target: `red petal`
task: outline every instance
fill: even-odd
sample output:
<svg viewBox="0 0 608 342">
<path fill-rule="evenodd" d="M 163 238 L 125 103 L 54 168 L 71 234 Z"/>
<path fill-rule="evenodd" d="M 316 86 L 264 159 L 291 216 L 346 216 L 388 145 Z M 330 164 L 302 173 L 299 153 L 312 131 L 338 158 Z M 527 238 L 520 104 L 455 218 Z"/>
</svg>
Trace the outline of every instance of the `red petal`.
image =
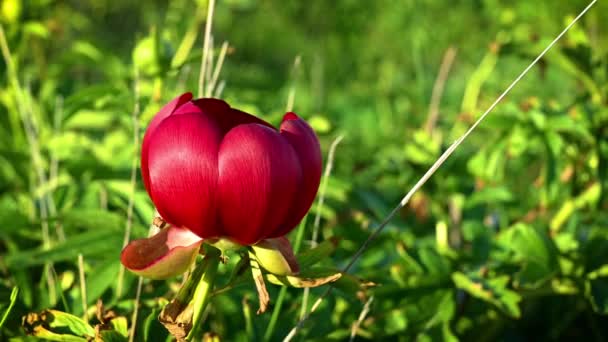
<svg viewBox="0 0 608 342">
<path fill-rule="evenodd" d="M 149 183 L 148 156 L 148 146 L 150 141 L 150 137 L 161 122 L 170 115 L 178 108 L 192 99 L 192 94 L 188 92 L 177 97 L 163 107 L 155 116 L 151 121 L 148 126 L 143 140 L 141 154 L 141 166 L 142 176 L 146 190 L 150 193 Z"/>
<path fill-rule="evenodd" d="M 219 187 L 220 213 L 225 235 L 244 245 L 250 245 L 264 238 L 283 222 L 292 203 L 301 177 L 296 155 L 289 143 L 275 130 L 258 124 L 246 124 L 232 128 L 224 138 L 220 147 L 219 156 Z"/>
<path fill-rule="evenodd" d="M 241 124 L 246 124 L 255 123 L 267 126 L 274 129 L 274 127 L 265 121 L 252 115 L 230 107 L 227 103 L 221 100 L 212 98 L 202 98 L 187 103 L 176 111 L 175 114 L 190 113 L 202 112 L 215 120 L 222 132 L 222 134 L 226 134 L 229 130 Z"/>
<path fill-rule="evenodd" d="M 159 233 L 151 237 L 145 239 L 135 240 L 128 244 L 121 253 L 121 262 L 126 268 L 139 275 L 153 279 L 164 279 L 184 273 L 194 261 L 199 251 L 200 246 L 203 240 L 199 237 L 187 229 L 173 227 L 169 227 L 160 231 Z"/>
<path fill-rule="evenodd" d="M 285 115 L 281 124 L 281 134 L 290 144 L 296 152 L 301 167 L 302 181 L 298 189 L 298 194 L 289 211 L 289 215 L 286 220 L 270 237 L 283 236 L 293 229 L 302 219 L 307 213 L 315 198 L 319 186 L 322 170 L 322 159 L 319 141 L 316 135 L 310 126 L 303 120 L 299 118 L 295 113 L 290 112 Z"/>
<path fill-rule="evenodd" d="M 203 238 L 219 236 L 216 225 L 217 157 L 220 140 L 220 133 L 213 121 L 203 114 L 183 114 L 169 116 L 159 125 L 151 139 L 148 150 L 151 197 L 162 217 L 168 222 L 176 226 L 188 228 Z"/>
</svg>

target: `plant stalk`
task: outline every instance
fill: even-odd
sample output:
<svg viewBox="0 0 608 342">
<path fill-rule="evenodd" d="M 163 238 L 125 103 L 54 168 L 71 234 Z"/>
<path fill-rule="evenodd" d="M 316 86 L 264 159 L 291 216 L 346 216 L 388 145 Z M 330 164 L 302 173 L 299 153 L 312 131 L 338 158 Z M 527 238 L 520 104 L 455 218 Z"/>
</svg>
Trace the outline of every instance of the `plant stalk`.
<svg viewBox="0 0 608 342">
<path fill-rule="evenodd" d="M 206 249 L 206 254 L 201 266 L 205 270 L 194 291 L 193 299 L 193 309 L 192 328 L 187 337 L 186 338 L 187 341 L 191 341 L 195 338 L 200 335 L 203 314 L 207 306 L 209 298 L 217 272 L 221 254 L 219 250 L 213 247 L 208 246 Z"/>
</svg>

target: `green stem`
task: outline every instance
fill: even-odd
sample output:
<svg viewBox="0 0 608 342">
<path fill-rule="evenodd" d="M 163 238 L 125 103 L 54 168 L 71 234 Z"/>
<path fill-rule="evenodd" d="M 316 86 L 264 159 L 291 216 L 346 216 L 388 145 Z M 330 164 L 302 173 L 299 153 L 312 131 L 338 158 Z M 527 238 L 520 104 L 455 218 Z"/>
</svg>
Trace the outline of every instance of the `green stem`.
<svg viewBox="0 0 608 342">
<path fill-rule="evenodd" d="M 193 292 L 194 292 L 202 277 L 206 270 L 207 263 L 204 261 L 199 265 L 197 265 L 190 275 L 189 278 L 176 295 L 175 299 L 184 305 L 188 303 L 193 296 Z"/>
<path fill-rule="evenodd" d="M 252 318 L 251 307 L 250 305 L 247 297 L 246 296 L 243 300 L 243 311 L 245 322 L 245 328 L 247 339 L 250 341 L 255 341 L 257 340 L 256 333 L 253 323 Z"/>
<path fill-rule="evenodd" d="M 217 249 L 207 245 L 205 258 L 203 260 L 203 264 L 201 268 L 205 270 L 194 291 L 193 300 L 193 309 L 192 328 L 187 337 L 186 338 L 187 341 L 191 341 L 199 335 L 202 323 L 202 319 L 204 311 L 208 303 L 208 299 L 214 282 L 220 260 L 220 251 Z"/>
<path fill-rule="evenodd" d="M 286 286 L 283 286 L 280 291 L 275 305 L 272 313 L 270 321 L 265 332 L 263 340 L 268 341 L 272 338 L 282 307 L 283 302 L 285 299 L 287 288 Z M 306 215 L 300 223 L 296 231 L 296 236 L 294 244 L 294 254 L 297 254 L 302 244 L 305 229 L 307 221 L 308 215 Z"/>
<path fill-rule="evenodd" d="M 277 301 L 274 307 L 270 321 L 263 337 L 263 341 L 270 341 L 274 332 L 282 306 L 287 290 L 287 286 L 283 286 L 281 289 L 277 298 Z"/>
<path fill-rule="evenodd" d="M 305 229 L 308 217 L 308 215 L 306 215 L 302 220 L 298 226 L 297 228 L 296 237 L 294 244 L 294 254 L 296 254 L 299 252 L 303 239 Z"/>
</svg>

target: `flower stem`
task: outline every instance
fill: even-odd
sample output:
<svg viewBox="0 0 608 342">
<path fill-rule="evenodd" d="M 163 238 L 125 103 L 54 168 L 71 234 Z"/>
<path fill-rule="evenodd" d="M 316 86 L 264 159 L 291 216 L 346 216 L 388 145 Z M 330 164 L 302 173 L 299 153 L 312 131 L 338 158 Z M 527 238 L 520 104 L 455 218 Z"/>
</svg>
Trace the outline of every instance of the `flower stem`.
<svg viewBox="0 0 608 342">
<path fill-rule="evenodd" d="M 220 251 L 214 247 L 206 246 L 206 254 L 202 262 L 201 268 L 205 270 L 202 277 L 196 286 L 192 301 L 193 307 L 192 329 L 191 330 L 186 338 L 187 341 L 191 341 L 199 335 L 202 323 L 202 319 L 204 311 L 208 303 L 209 295 L 211 292 L 220 260 Z"/>
<path fill-rule="evenodd" d="M 272 313 L 270 321 L 264 334 L 263 341 L 269 341 L 272 339 L 277 322 L 281 312 L 283 302 L 285 298 L 287 291 L 287 286 L 283 286 L 280 291 L 275 305 Z M 302 243 L 305 229 L 308 217 L 307 214 L 300 223 L 296 231 L 296 236 L 294 246 L 294 253 L 298 253 Z"/>
</svg>

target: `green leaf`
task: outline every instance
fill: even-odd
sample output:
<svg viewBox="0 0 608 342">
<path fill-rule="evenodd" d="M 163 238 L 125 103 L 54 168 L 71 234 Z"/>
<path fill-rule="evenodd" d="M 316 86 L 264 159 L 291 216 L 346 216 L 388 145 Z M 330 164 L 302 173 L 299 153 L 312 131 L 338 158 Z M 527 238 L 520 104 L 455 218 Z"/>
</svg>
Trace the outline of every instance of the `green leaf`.
<svg viewBox="0 0 608 342">
<path fill-rule="evenodd" d="M 109 258 L 104 264 L 95 264 L 94 271 L 89 273 L 86 278 L 87 290 L 87 297 L 90 304 L 96 302 L 98 298 L 100 298 L 106 290 L 116 283 L 116 280 L 119 272 L 120 264 L 118 258 Z M 80 295 L 80 291 L 77 291 L 78 295 Z"/>
<path fill-rule="evenodd" d="M 18 298 L 19 288 L 15 286 L 11 291 L 10 300 L 9 304 L 7 308 L 4 312 L 0 321 L 0 329 L 1 329 L 9 315 L 12 310 L 17 299 Z"/>
<path fill-rule="evenodd" d="M 504 186 L 498 186 L 496 187 L 485 187 L 478 191 L 476 191 L 469 197 L 465 203 L 465 208 L 472 208 L 478 205 L 485 204 L 489 203 L 496 204 L 504 203 L 512 201 L 514 196 L 508 188 Z"/>
<path fill-rule="evenodd" d="M 489 279 L 471 275 L 466 275 L 460 272 L 454 272 L 451 277 L 456 287 L 465 291 L 474 297 L 493 305 L 507 315 L 513 318 L 518 318 L 522 315 L 518 305 L 522 298 L 519 294 L 507 288 L 509 277 L 505 275 Z"/>
<path fill-rule="evenodd" d="M 608 315 L 608 277 L 599 277 L 597 278 L 588 280 L 588 287 L 587 296 L 591 304 L 594 311 L 604 315 Z"/>
<path fill-rule="evenodd" d="M 599 182 L 595 182 L 586 188 L 585 191 L 573 199 L 569 199 L 565 200 L 562 206 L 551 220 L 550 223 L 550 228 L 553 232 L 557 232 L 563 226 L 576 210 L 579 210 L 587 206 L 591 206 L 597 202 L 601 194 L 601 186 Z"/>
<path fill-rule="evenodd" d="M 127 318 L 125 317 L 120 316 L 112 319 L 110 322 L 114 330 L 123 336 L 126 337 L 128 336 L 128 325 Z"/>
<path fill-rule="evenodd" d="M 24 319 L 24 328 L 27 334 L 41 338 L 54 341 L 64 341 L 68 342 L 77 341 L 86 341 L 95 336 L 95 330 L 86 322 L 80 318 L 67 313 L 55 310 L 45 310 L 39 314 L 33 313 L 28 314 Z"/>
<path fill-rule="evenodd" d="M 84 257 L 94 255 L 106 257 L 109 255 L 113 255 L 118 258 L 122 244 L 122 236 L 114 231 L 104 229 L 101 227 L 96 230 L 90 231 L 84 233 L 72 235 L 63 243 L 58 244 L 48 249 L 38 248 L 8 254 L 5 259 L 6 265 L 10 268 L 20 268 L 43 264 L 49 262 L 53 262 L 67 260 L 76 260 L 77 256 L 82 253 Z"/>
<path fill-rule="evenodd" d="M 28 34 L 44 39 L 48 38 L 50 35 L 49 29 L 43 23 L 35 21 L 31 21 L 23 24 L 23 31 Z"/>
<path fill-rule="evenodd" d="M 536 288 L 555 274 L 558 270 L 557 248 L 545 232 L 541 231 L 523 223 L 519 223 L 512 227 L 507 234 L 507 238 L 504 242 L 505 247 L 514 252 L 523 265 L 520 271 L 516 276 L 515 285 L 530 288 Z"/>
<path fill-rule="evenodd" d="M 178 68 L 182 66 L 188 60 L 197 38 L 198 33 L 200 30 L 200 25 L 205 18 L 206 10 L 200 8 L 205 6 L 199 6 L 195 11 L 195 15 L 190 17 L 191 21 L 190 26 L 188 30 L 184 35 L 172 59 L 170 64 L 171 68 Z"/>
<path fill-rule="evenodd" d="M 419 252 L 420 261 L 429 274 L 436 276 L 443 276 L 448 277 L 450 273 L 450 264 L 447 258 L 438 253 L 436 249 L 434 248 L 425 247 L 420 249 Z"/>
<path fill-rule="evenodd" d="M 95 45 L 89 42 L 81 40 L 78 40 L 73 43 L 72 48 L 72 52 L 73 52 L 80 57 L 86 57 L 90 58 L 93 62 L 98 62 L 104 58 L 104 53 L 99 50 Z"/>
<path fill-rule="evenodd" d="M 114 330 L 101 330 L 98 336 L 99 340 L 99 341 L 108 342 L 123 342 L 128 341 L 127 337 Z"/>
<path fill-rule="evenodd" d="M 96 330 L 98 331 L 98 335 L 96 336 L 95 341 L 104 342 L 124 342 L 128 340 L 128 325 L 126 317 L 118 316 L 120 317 L 115 317 L 110 320 L 109 324 L 98 325 Z"/>
<path fill-rule="evenodd" d="M 404 309 L 395 309 L 388 312 L 383 318 L 383 324 L 384 330 L 386 334 L 391 335 L 399 333 L 405 330 L 408 326 L 408 322 L 407 315 Z"/>
<path fill-rule="evenodd" d="M 480 92 L 484 84 L 490 77 L 494 69 L 498 59 L 498 53 L 492 51 L 488 51 L 479 65 L 472 75 L 467 83 L 463 97 L 461 108 L 461 112 L 473 113 L 477 110 Z"/>
<path fill-rule="evenodd" d="M 15 201 L 8 196 L 2 196 L 0 199 L 0 228 L 0 235 L 4 238 L 14 234 L 26 228 L 30 228 L 33 226 L 30 222 L 28 218 L 16 204 Z"/>
<path fill-rule="evenodd" d="M 586 143 L 593 143 L 593 137 L 589 131 L 580 120 L 576 120 L 567 115 L 560 115 L 558 116 L 549 116 L 547 119 L 547 124 L 548 128 L 556 132 L 561 133 L 566 133 L 570 134 Z"/>
<path fill-rule="evenodd" d="M 122 232 L 124 224 L 124 218 L 117 214 L 103 209 L 72 209 L 61 216 L 62 222 L 65 226 L 87 229 L 88 230 L 96 230 L 100 229 L 117 232 Z"/>
<path fill-rule="evenodd" d="M 338 243 L 338 239 L 332 238 L 324 241 L 315 247 L 302 252 L 296 256 L 301 269 L 304 269 L 314 265 L 324 260 L 329 258 L 330 255 L 334 253 L 337 248 Z"/>
<path fill-rule="evenodd" d="M 48 323 L 49 327 L 54 329 L 67 328 L 76 335 L 83 336 L 90 336 L 94 335 L 94 329 L 86 322 L 82 319 L 73 315 L 59 311 L 55 310 L 48 310 L 43 313 L 48 313 Z"/>
<path fill-rule="evenodd" d="M 70 129 L 76 129 L 99 130 L 99 131 L 104 130 L 111 126 L 117 119 L 117 111 L 102 110 L 80 109 L 66 121 L 65 128 Z"/>
<path fill-rule="evenodd" d="M 165 341 L 168 333 L 164 326 L 159 322 L 158 317 L 162 310 L 157 308 L 150 312 L 150 313 L 139 327 L 137 336 L 141 337 L 143 341 L 149 341 L 156 340 L 161 341 Z"/>
<path fill-rule="evenodd" d="M 435 326 L 421 334 L 418 335 L 416 339 L 417 342 L 428 342 L 438 341 L 451 342 L 458 342 L 458 339 L 451 330 L 449 322 L 443 322 L 441 325 Z"/>
<path fill-rule="evenodd" d="M 434 140 L 425 130 L 417 130 L 412 136 L 412 140 L 405 144 L 404 149 L 404 153 L 406 158 L 413 163 L 424 165 L 431 165 L 436 159 L 440 151 L 440 146 L 438 142 Z"/>
</svg>

